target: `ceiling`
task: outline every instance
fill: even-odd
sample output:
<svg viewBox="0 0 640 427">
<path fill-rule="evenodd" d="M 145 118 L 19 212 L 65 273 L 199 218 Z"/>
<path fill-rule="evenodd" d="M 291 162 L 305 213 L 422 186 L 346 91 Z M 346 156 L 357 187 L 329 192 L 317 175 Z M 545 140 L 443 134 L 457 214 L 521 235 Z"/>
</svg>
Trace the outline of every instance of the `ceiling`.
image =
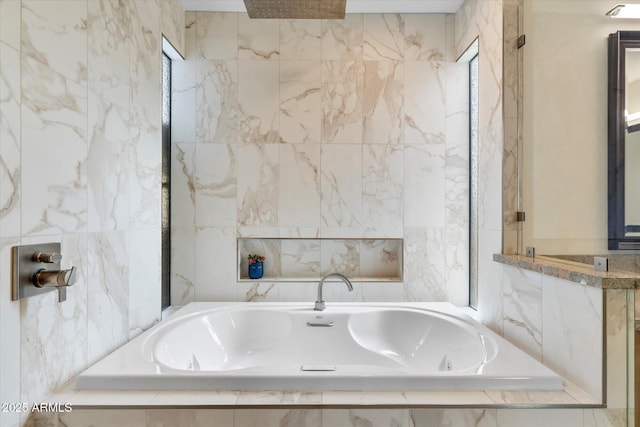
<svg viewBox="0 0 640 427">
<path fill-rule="evenodd" d="M 463 3 L 463 0 L 347 0 L 346 7 L 346 13 L 455 13 Z M 246 12 L 243 0 L 179 0 L 186 11 L 207 11 L 230 12 Z"/>
</svg>

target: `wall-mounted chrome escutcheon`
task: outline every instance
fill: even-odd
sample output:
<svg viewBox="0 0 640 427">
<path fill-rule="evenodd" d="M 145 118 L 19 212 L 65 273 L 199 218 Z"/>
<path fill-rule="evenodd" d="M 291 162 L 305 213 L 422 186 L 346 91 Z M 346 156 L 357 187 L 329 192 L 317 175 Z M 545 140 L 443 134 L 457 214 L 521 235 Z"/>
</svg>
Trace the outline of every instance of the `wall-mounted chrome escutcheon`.
<svg viewBox="0 0 640 427">
<path fill-rule="evenodd" d="M 60 264 L 62 257 L 60 250 L 60 243 L 39 244 L 16 246 L 12 247 L 12 300 L 17 300 L 44 293 L 58 289 L 59 302 L 66 301 L 66 287 L 73 285 L 77 277 L 77 271 L 76 267 L 66 270 L 61 270 Z"/>
</svg>

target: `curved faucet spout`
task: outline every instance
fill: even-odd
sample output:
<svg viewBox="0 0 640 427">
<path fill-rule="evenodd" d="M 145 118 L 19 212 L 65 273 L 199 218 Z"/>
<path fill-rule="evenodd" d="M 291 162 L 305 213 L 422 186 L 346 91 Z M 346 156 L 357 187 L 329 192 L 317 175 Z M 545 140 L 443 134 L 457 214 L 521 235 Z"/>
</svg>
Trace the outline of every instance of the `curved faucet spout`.
<svg viewBox="0 0 640 427">
<path fill-rule="evenodd" d="M 347 286 L 349 291 L 353 291 L 353 286 L 349 279 L 345 276 L 339 273 L 331 273 L 326 275 L 322 278 L 318 284 L 318 295 L 317 299 L 315 303 L 314 310 L 319 311 L 323 311 L 325 308 L 325 303 L 322 296 L 322 290 L 325 280 L 332 278 L 337 278 L 343 281 Z"/>
</svg>

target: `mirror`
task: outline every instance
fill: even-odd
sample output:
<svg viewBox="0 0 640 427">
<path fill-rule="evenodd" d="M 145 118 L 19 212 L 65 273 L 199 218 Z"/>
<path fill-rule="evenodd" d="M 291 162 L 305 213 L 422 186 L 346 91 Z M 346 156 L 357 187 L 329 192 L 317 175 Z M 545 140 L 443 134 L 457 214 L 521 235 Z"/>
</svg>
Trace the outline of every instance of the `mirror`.
<svg viewBox="0 0 640 427">
<path fill-rule="evenodd" d="M 608 60 L 609 74 L 608 127 L 609 141 L 608 145 L 609 237 L 609 249 L 640 249 L 640 31 L 620 31 L 609 35 L 609 56 Z"/>
</svg>

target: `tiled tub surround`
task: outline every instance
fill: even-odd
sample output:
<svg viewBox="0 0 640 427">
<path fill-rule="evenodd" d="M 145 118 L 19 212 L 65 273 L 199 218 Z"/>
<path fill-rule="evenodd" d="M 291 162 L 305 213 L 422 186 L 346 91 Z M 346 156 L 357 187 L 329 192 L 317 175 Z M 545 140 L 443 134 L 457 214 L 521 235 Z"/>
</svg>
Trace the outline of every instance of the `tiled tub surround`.
<svg viewBox="0 0 640 427">
<path fill-rule="evenodd" d="M 503 335 L 523 349 L 603 402 L 611 409 L 633 408 L 633 356 L 635 321 L 634 305 L 636 289 L 640 284 L 639 273 L 621 271 L 597 272 L 592 266 L 562 259 L 540 256 L 533 258 L 516 255 L 495 255 L 494 260 L 503 265 L 503 277 L 504 295 L 502 299 L 503 323 Z"/>
<path fill-rule="evenodd" d="M 247 239 L 238 239 L 238 277 L 240 281 L 249 280 L 247 258 L 248 254 L 257 254 L 265 256 L 264 267 L 264 277 L 259 281 L 292 282 L 310 281 L 315 282 L 328 273 L 337 272 L 345 275 L 353 282 L 402 282 L 402 259 L 403 239 Z"/>
</svg>

